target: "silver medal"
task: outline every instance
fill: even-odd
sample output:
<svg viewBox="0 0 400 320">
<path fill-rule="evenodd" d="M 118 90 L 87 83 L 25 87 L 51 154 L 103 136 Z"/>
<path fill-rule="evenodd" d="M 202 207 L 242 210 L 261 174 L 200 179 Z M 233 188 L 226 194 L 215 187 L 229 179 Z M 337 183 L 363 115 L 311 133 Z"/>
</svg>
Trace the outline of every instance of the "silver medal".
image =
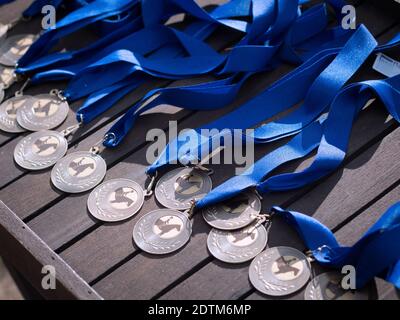
<svg viewBox="0 0 400 320">
<path fill-rule="evenodd" d="M 212 183 L 208 174 L 204 171 L 191 168 L 178 168 L 167 173 L 161 177 L 156 186 L 155 195 L 158 201 L 167 208 L 179 210 L 185 210 L 190 208 L 192 204 L 192 200 L 198 200 L 204 197 L 212 188 Z"/>
<path fill-rule="evenodd" d="M 263 251 L 267 243 L 268 236 L 265 227 L 261 225 L 256 226 L 251 225 L 243 229 L 232 231 L 225 231 L 216 229 L 212 229 L 208 236 L 207 243 L 208 248 L 212 255 L 219 260 L 229 263 L 242 263 L 251 260 L 261 252 Z"/>
<path fill-rule="evenodd" d="M 131 180 L 125 179 L 115 179 L 104 182 L 93 190 L 90 195 L 87 203 L 89 211 L 95 218 L 107 222 L 112 222 L 121 221 L 129 218 L 136 214 L 141 208 L 144 202 L 144 192 L 140 185 Z"/>
<path fill-rule="evenodd" d="M 68 143 L 64 136 L 60 133 L 55 131 L 48 131 L 46 130 L 33 133 L 23 138 L 17 145 L 14 151 L 14 158 L 17 164 L 22 167 L 29 170 L 41 170 L 52 166 L 66 154 L 68 147 Z"/>
<path fill-rule="evenodd" d="M 30 104 L 33 98 L 30 96 L 22 95 L 18 96 L 10 98 L 3 102 L 0 106 L 0 129 L 7 132 L 12 133 L 19 133 L 27 131 L 19 125 L 17 121 L 17 110 L 26 104 Z"/>
<path fill-rule="evenodd" d="M 15 66 L 20 58 L 26 53 L 29 48 L 37 38 L 37 35 L 27 34 L 19 34 L 21 35 L 16 35 L 6 38 L 2 43 L 0 47 L 0 64 L 7 66 L 11 66 L 11 67 Z"/>
<path fill-rule="evenodd" d="M 64 122 L 69 112 L 69 106 L 67 102 L 63 100 L 54 92 L 47 94 L 43 94 L 35 96 L 33 98 L 30 102 L 23 105 L 17 112 L 17 120 L 20 126 L 30 131 L 50 130 L 56 128 Z"/>
<path fill-rule="evenodd" d="M 249 269 L 249 278 L 252 284 L 258 291 L 271 296 L 282 296 L 291 294 L 301 289 L 308 281 L 311 275 L 310 264 L 306 256 L 301 252 L 293 248 L 287 247 L 275 247 L 267 249 L 256 257 L 252 262 Z"/>
<path fill-rule="evenodd" d="M 0 66 L 0 85 L 4 86 L 3 87 L 3 89 L 7 89 L 15 82 L 16 78 L 16 76 L 14 72 L 16 70 L 12 67 Z M 0 101 L 1 103 L 1 99 Z"/>
<path fill-rule="evenodd" d="M 259 214 L 261 210 L 261 201 L 253 192 L 246 192 L 230 200 L 223 204 L 220 204 L 204 209 L 203 216 L 206 222 L 215 228 L 223 230 L 233 230 L 242 228 L 252 223 Z"/>
<path fill-rule="evenodd" d="M 100 156 L 92 152 L 81 151 L 79 152 L 74 152 L 59 160 L 53 168 L 51 174 L 51 181 L 56 188 L 67 193 L 80 193 L 91 189 L 98 185 L 103 179 L 106 173 L 107 167 L 104 159 Z"/>
<path fill-rule="evenodd" d="M 166 209 L 160 209 L 151 212 L 143 216 L 136 224 L 133 231 L 133 238 L 137 246 L 146 252 L 153 254 L 167 254 L 178 250 L 186 244 L 190 239 L 192 231 L 192 223 L 186 214 L 176 210 Z"/>
<path fill-rule="evenodd" d="M 308 300 L 369 300 L 369 293 L 368 288 L 361 290 L 354 291 L 352 290 L 346 290 L 342 288 L 341 283 L 343 275 L 337 272 L 328 272 L 319 275 L 311 280 L 306 288 L 305 293 L 305 299 Z"/>
</svg>

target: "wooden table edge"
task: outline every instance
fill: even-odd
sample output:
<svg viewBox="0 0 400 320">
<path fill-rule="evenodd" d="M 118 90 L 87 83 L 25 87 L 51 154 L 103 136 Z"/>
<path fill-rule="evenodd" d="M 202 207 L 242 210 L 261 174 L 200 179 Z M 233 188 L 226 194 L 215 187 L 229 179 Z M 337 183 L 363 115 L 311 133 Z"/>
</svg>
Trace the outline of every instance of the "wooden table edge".
<svg viewBox="0 0 400 320">
<path fill-rule="evenodd" d="M 85 281 L 58 255 L 29 228 L 21 219 L 0 200 L 0 255 L 26 278 L 33 286 L 45 299 L 66 300 L 103 300 L 103 298 Z M 42 280 L 49 272 L 42 272 L 44 266 L 53 266 L 55 271 L 56 284 L 55 289 L 44 289 L 42 286 Z"/>
</svg>

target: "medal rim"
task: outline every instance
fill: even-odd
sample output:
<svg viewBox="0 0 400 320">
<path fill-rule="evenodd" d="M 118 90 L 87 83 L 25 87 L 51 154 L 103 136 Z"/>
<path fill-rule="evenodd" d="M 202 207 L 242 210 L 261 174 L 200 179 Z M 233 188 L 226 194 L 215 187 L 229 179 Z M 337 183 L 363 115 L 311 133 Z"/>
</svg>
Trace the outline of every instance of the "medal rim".
<svg viewBox="0 0 400 320">
<path fill-rule="evenodd" d="M 19 141 L 14 150 L 14 161 L 22 168 L 32 171 L 40 171 L 51 167 L 64 157 L 68 150 L 68 143 L 64 136 L 60 133 L 56 131 L 46 130 L 34 132 L 23 138 Z M 57 149 L 58 156 L 53 155 L 50 159 L 45 157 L 37 157 L 36 162 L 40 161 L 47 161 L 47 164 L 43 164 L 36 167 L 32 165 L 31 166 L 27 165 L 27 161 L 21 161 L 21 157 L 17 154 L 22 151 L 21 149 L 25 145 L 32 147 L 33 142 L 42 137 L 46 136 L 50 136 L 57 137 L 60 143 Z M 32 143 L 31 143 L 28 144 L 27 139 L 30 139 Z M 26 154 L 31 154 L 31 151 L 27 150 L 30 151 Z M 35 159 L 32 159 L 31 162 L 35 161 Z M 58 150 L 61 152 L 59 154 Z"/>
<path fill-rule="evenodd" d="M 173 174 L 174 172 L 179 173 L 177 172 L 182 172 L 186 170 L 190 170 L 191 171 L 196 169 L 190 168 L 176 168 L 166 173 L 157 181 L 154 194 L 158 202 L 163 206 L 168 209 L 177 210 L 185 210 L 190 209 L 191 203 L 186 204 L 182 202 L 179 202 L 179 206 L 172 207 L 166 198 L 161 196 L 160 186 L 164 183 L 169 181 L 169 179 L 164 178 L 168 175 L 176 176 L 178 174 Z M 212 181 L 209 175 L 202 171 L 197 169 L 203 179 L 203 183 L 208 183 L 210 189 L 206 192 L 203 192 L 206 194 L 212 190 Z M 190 198 L 190 202 L 192 199 L 199 200 L 205 196 L 200 198 L 195 196 L 192 198 Z"/>
<path fill-rule="evenodd" d="M 129 219 L 134 216 L 142 209 L 144 202 L 144 192 L 141 186 L 136 182 L 132 180 L 124 178 L 114 178 L 116 179 L 111 179 L 103 182 L 94 188 L 90 194 L 88 198 L 87 203 L 88 210 L 91 215 L 98 220 L 105 222 L 115 222 L 124 221 Z M 134 190 L 138 192 L 138 203 L 141 203 L 135 209 L 131 211 L 129 215 L 124 215 L 123 218 L 108 219 L 107 221 L 104 217 L 98 214 L 98 206 L 95 205 L 97 201 L 95 197 L 100 188 L 103 186 L 114 182 L 128 182 L 131 184 L 135 185 Z M 129 210 L 129 208 L 123 210 Z M 131 186 L 126 186 L 129 187 Z"/>
<path fill-rule="evenodd" d="M 178 251 L 188 244 L 191 238 L 192 234 L 192 222 L 187 215 L 180 211 L 173 209 L 167 208 L 165 209 L 156 209 L 149 212 L 142 216 L 136 223 L 133 229 L 133 240 L 136 246 L 145 252 L 150 254 L 157 255 L 165 255 L 173 253 Z M 189 231 L 183 239 L 182 239 L 180 244 L 176 245 L 173 249 L 166 251 L 162 251 L 155 249 L 151 250 L 150 247 L 155 247 L 155 245 L 148 242 L 150 241 L 142 241 L 138 238 L 140 233 L 138 229 L 145 219 L 152 215 L 156 215 L 157 220 L 158 219 L 163 216 L 157 217 L 157 212 L 165 212 L 165 215 L 169 215 L 167 213 L 171 213 L 170 215 L 177 215 L 185 219 L 181 219 L 183 222 L 184 230 Z M 187 230 L 186 226 L 189 226 L 189 230 Z M 152 235 L 158 236 L 152 232 Z M 144 239 L 143 235 L 141 238 Z M 153 224 L 151 228 L 152 231 Z M 168 240 L 167 238 L 163 240 Z"/>
<path fill-rule="evenodd" d="M 247 262 L 255 258 L 259 254 L 264 251 L 265 247 L 267 246 L 268 238 L 268 233 L 263 225 L 257 226 L 256 228 L 259 234 L 257 235 L 263 234 L 264 238 L 262 242 L 262 245 L 260 249 L 257 253 L 247 257 L 240 260 L 235 260 L 223 259 L 224 255 L 221 250 L 215 252 L 209 248 L 216 248 L 216 246 L 212 246 L 211 243 L 213 235 L 217 232 L 221 233 L 225 233 L 226 242 L 229 243 L 226 236 L 230 233 L 243 231 L 245 229 L 249 228 L 253 228 L 253 226 L 249 225 L 247 227 L 242 229 L 236 230 L 224 230 L 213 228 L 208 235 L 207 240 L 207 246 L 209 251 L 213 257 L 220 261 L 225 262 L 231 264 L 239 264 Z M 232 248 L 236 248 L 233 245 Z M 222 253 L 218 255 L 217 253 Z M 262 232 L 259 231 L 262 230 Z"/>
<path fill-rule="evenodd" d="M 246 227 L 253 223 L 255 221 L 256 217 L 255 217 L 251 220 L 249 219 L 246 223 L 238 224 L 238 225 L 234 227 L 230 227 L 219 224 L 226 221 L 221 219 L 212 220 L 208 219 L 207 216 L 213 214 L 209 212 L 211 211 L 210 210 L 216 209 L 215 208 L 223 205 L 223 203 L 213 205 L 208 208 L 205 208 L 202 212 L 203 218 L 208 224 L 214 228 L 225 231 L 232 231 L 241 229 Z M 254 214 L 255 216 L 261 213 L 262 205 L 261 201 L 257 195 L 252 192 L 248 191 L 247 191 L 242 194 L 247 195 L 249 195 L 249 198 L 252 197 L 256 200 L 256 205 L 258 209 L 259 210 L 255 210 Z M 245 211 L 250 208 L 251 209 L 253 208 L 249 207 L 238 216 L 234 219 L 236 220 L 243 215 L 245 215 Z M 214 216 L 216 216 L 220 213 L 215 213 Z M 246 215 L 250 215 L 252 214 L 248 214 Z"/>
<path fill-rule="evenodd" d="M 12 54 L 11 57 L 7 54 L 10 50 L 12 47 L 12 43 L 14 43 L 20 39 L 22 39 L 28 37 L 33 39 L 32 43 L 37 39 L 37 35 L 26 33 L 23 34 L 18 34 L 10 36 L 11 37 L 6 37 L 4 41 L 0 46 L 0 64 L 4 66 L 10 67 L 14 67 L 18 61 L 22 56 L 23 55 L 18 55 Z M 7 50 L 3 49 L 6 48 Z"/>
<path fill-rule="evenodd" d="M 57 162 L 52 169 L 51 174 L 51 181 L 54 187 L 58 190 L 66 193 L 77 194 L 85 192 L 92 189 L 100 184 L 103 180 L 106 174 L 107 170 L 107 165 L 104 159 L 99 155 L 93 153 L 89 151 L 76 151 L 68 154 L 59 160 Z M 59 167 L 65 163 L 70 161 L 68 160 L 74 156 L 79 157 L 79 156 L 86 157 L 92 157 L 92 159 L 97 159 L 96 164 L 96 169 L 100 167 L 99 172 L 96 176 L 100 177 L 96 179 L 92 178 L 93 183 L 91 184 L 86 183 L 87 185 L 86 187 L 76 188 L 69 188 L 64 186 L 67 183 L 61 184 L 57 182 L 57 177 L 59 177 L 62 173 L 56 171 L 61 171 Z M 77 183 L 74 184 L 77 185 Z"/>
<path fill-rule="evenodd" d="M 51 130 L 56 128 L 60 126 L 67 119 L 70 108 L 68 101 L 60 100 L 57 96 L 50 94 L 40 94 L 35 96 L 31 96 L 31 103 L 25 105 L 21 107 L 17 110 L 17 116 L 16 120 L 20 126 L 28 131 L 36 132 L 43 130 Z M 52 98 L 60 101 L 60 106 L 58 110 L 54 115 L 41 119 L 35 116 L 31 109 L 36 101 L 44 98 Z M 28 118 L 28 114 L 31 116 Z M 37 125 L 33 124 L 36 123 Z"/>
<path fill-rule="evenodd" d="M 320 281 L 320 279 L 325 277 L 325 278 L 330 276 L 328 275 L 339 276 L 340 278 L 340 273 L 336 271 L 329 271 L 320 274 L 311 279 L 308 284 L 305 290 L 304 295 L 304 300 L 322 301 L 337 300 L 341 300 L 339 299 L 313 299 L 311 294 L 312 290 L 316 290 L 320 291 L 321 286 L 319 285 L 318 287 L 314 285 L 314 281 Z M 371 300 L 371 287 L 369 288 L 365 288 L 361 290 L 360 290 L 355 291 L 361 296 L 363 296 L 367 299 L 350 299 L 355 301 L 358 300 Z M 320 282 L 317 283 L 320 284 Z"/>
<path fill-rule="evenodd" d="M 279 297 L 288 296 L 293 294 L 301 290 L 307 284 L 310 279 L 311 275 L 311 265 L 306 255 L 297 249 L 291 247 L 283 246 L 274 246 L 266 249 L 256 256 L 251 263 L 249 269 L 249 278 L 250 282 L 255 289 L 259 292 L 266 295 Z M 259 259 L 269 251 L 276 250 L 280 250 L 278 249 L 288 251 L 288 254 L 292 254 L 296 256 L 302 255 L 304 258 L 300 260 L 306 265 L 303 272 L 308 272 L 304 278 L 300 283 L 290 290 L 286 290 L 286 291 L 278 289 L 274 291 L 275 290 L 262 290 L 266 285 L 262 285 L 252 270 L 257 268 L 254 266 L 258 263 Z M 284 285 L 276 284 L 278 285 L 272 284 L 273 286 L 284 287 Z"/>
<path fill-rule="evenodd" d="M 33 97 L 29 95 L 23 95 L 21 96 L 15 96 L 1 102 L 0 107 L 0 130 L 1 130 L 8 133 L 20 133 L 27 132 L 27 130 L 20 126 L 17 120 L 17 118 L 13 119 L 10 119 L 10 118 L 6 111 L 6 104 L 10 102 L 9 101 L 15 100 L 26 99 L 28 102 Z M 9 127 L 3 126 L 4 122 L 4 118 L 11 122 L 12 121 L 13 122 L 15 127 L 14 129 L 10 129 Z M 22 106 L 17 109 L 17 113 L 19 112 L 18 111 Z"/>
</svg>

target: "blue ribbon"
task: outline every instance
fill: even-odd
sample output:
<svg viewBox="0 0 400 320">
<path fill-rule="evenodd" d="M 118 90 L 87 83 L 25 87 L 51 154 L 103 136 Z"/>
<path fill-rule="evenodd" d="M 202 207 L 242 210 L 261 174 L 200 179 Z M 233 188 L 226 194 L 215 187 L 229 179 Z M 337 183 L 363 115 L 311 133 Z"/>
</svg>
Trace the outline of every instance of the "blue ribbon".
<svg viewBox="0 0 400 320">
<path fill-rule="evenodd" d="M 278 120 L 261 126 L 257 128 L 251 138 L 257 143 L 265 143 L 295 134 L 318 118 L 328 107 L 334 96 L 347 81 L 350 77 L 362 64 L 376 47 L 377 43 L 365 27 L 360 26 L 343 48 L 328 49 L 318 53 L 299 67 L 288 74 L 268 88 L 262 93 L 239 108 L 196 130 L 200 136 L 200 129 L 216 129 L 220 130 L 227 129 L 245 129 L 255 126 L 261 121 L 269 118 L 291 107 L 304 100 L 304 102 L 299 108 Z M 170 151 L 168 146 L 158 160 L 148 168 L 148 173 L 153 174 L 161 167 L 172 161 L 178 160 L 178 153 Z M 192 150 L 196 150 L 201 146 L 194 145 Z M 350 69 L 344 71 L 348 64 Z M 332 79 L 332 84 L 328 79 Z M 264 107 L 267 103 L 268 108 Z M 198 154 L 202 154 L 201 150 Z"/>
<path fill-rule="evenodd" d="M 257 0 L 253 0 L 250 14 L 253 22 L 246 28 L 244 38 L 226 54 L 217 53 L 200 39 L 188 36 L 186 33 L 152 23 L 142 31 L 141 38 L 138 34 L 138 39 L 145 39 L 152 43 L 158 43 L 161 47 L 164 43 L 167 36 L 170 42 L 177 43 L 187 54 L 182 57 L 161 57 L 157 59 L 145 56 L 139 52 L 125 49 L 117 50 L 78 73 L 69 86 L 69 90 L 83 87 L 92 80 L 96 70 L 100 69 L 108 80 L 107 85 L 115 83 L 136 72 L 142 72 L 154 76 L 169 79 L 178 79 L 212 72 L 219 74 L 224 74 L 244 71 L 249 73 L 268 69 L 270 60 L 279 49 L 282 43 L 280 40 L 298 18 L 297 6 L 294 1 L 268 2 Z M 176 0 L 172 2 L 178 3 L 196 17 L 201 17 L 210 24 L 223 25 L 225 20 L 214 18 L 213 13 L 209 14 L 192 1 L 180 1 Z M 321 21 L 317 19 L 314 28 L 320 28 Z M 307 30 L 313 30 L 310 21 Z M 170 4 L 168 0 L 165 5 Z"/>
<path fill-rule="evenodd" d="M 47 53 L 57 43 L 59 39 L 80 29 L 86 26 L 111 17 L 123 14 L 129 10 L 136 4 L 135 0 L 96 0 L 72 12 L 56 24 L 55 28 L 46 30 L 36 42 L 32 45 L 24 56 L 19 60 L 18 65 L 23 67 Z"/>
<path fill-rule="evenodd" d="M 175 105 L 186 109 L 199 110 L 217 109 L 225 106 L 233 100 L 244 82 L 252 73 L 242 74 L 239 73 L 221 80 L 214 81 L 204 84 L 189 86 L 157 89 L 149 92 L 142 100 L 135 104 L 121 120 L 109 130 L 114 134 L 108 135 L 109 137 L 104 144 L 108 147 L 113 147 L 119 144 L 127 133 L 132 127 L 140 114 L 158 105 L 163 103 Z M 325 6 L 318 6 L 306 11 L 296 23 L 293 27 L 301 31 L 293 34 L 290 40 L 294 42 L 301 47 L 311 38 L 317 34 L 321 37 L 321 32 L 326 26 L 326 15 Z M 340 33 L 340 41 L 336 37 L 337 32 L 332 35 L 332 30 L 325 34 L 335 49 L 339 43 L 345 42 L 351 36 L 352 32 L 346 32 L 347 39 Z M 157 96 L 151 103 L 147 104 L 145 108 L 139 106 L 153 96 Z M 318 40 L 316 46 L 312 48 L 308 46 L 308 50 L 314 50 L 314 53 L 320 49 L 320 44 L 321 40 Z M 311 30 L 312 22 L 317 22 Z"/>
<path fill-rule="evenodd" d="M 339 269 L 346 265 L 353 265 L 356 271 L 356 287 L 361 288 L 375 277 L 380 277 L 390 282 L 398 288 L 400 288 L 400 249 L 399 245 L 400 237 L 400 201 L 389 208 L 381 217 L 354 245 L 349 247 L 340 245 L 331 231 L 324 225 L 317 220 L 309 216 L 297 212 L 285 210 L 278 207 L 273 207 L 273 212 L 277 215 L 283 217 L 290 225 L 294 227 L 309 249 L 311 250 L 314 257 L 320 264 L 329 267 Z"/>
<path fill-rule="evenodd" d="M 328 116 L 318 131 L 314 129 L 316 122 L 307 127 L 288 144 L 268 154 L 258 161 L 254 165 L 241 175 L 233 177 L 220 185 L 198 202 L 196 207 L 200 208 L 214 204 L 232 197 L 246 189 L 252 187 L 256 189 L 258 193 L 263 194 L 268 192 L 289 190 L 299 188 L 323 178 L 337 169 L 345 158 L 353 124 L 359 113 L 369 100 L 376 96 L 383 102 L 391 116 L 400 123 L 400 75 L 387 79 L 366 81 L 349 85 L 340 91 L 334 99 L 330 107 Z M 310 166 L 304 170 L 299 172 L 274 175 L 265 180 L 264 179 L 270 172 L 280 165 L 292 160 L 303 157 L 317 148 L 317 154 Z"/>
</svg>

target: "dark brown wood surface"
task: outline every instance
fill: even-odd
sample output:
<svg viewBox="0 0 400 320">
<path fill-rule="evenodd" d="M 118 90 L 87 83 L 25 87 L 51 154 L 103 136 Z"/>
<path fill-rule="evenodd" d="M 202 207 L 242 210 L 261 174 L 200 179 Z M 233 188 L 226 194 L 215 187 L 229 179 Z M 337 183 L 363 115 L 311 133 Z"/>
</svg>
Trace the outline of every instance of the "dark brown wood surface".
<svg viewBox="0 0 400 320">
<path fill-rule="evenodd" d="M 11 264 L 37 288 L 39 266 L 48 263 L 44 257 L 54 257 L 62 269 L 61 288 L 55 295 L 44 295 L 49 298 L 67 298 L 146 299 L 269 299 L 254 290 L 248 280 L 248 263 L 233 266 L 215 260 L 207 251 L 206 240 L 210 228 L 199 215 L 195 216 L 193 234 L 189 243 L 179 251 L 164 257 L 151 256 L 138 249 L 132 241 L 133 226 L 142 215 L 160 206 L 153 198 L 149 199 L 138 214 L 128 221 L 111 224 L 99 222 L 88 214 L 86 204 L 88 194 L 70 195 L 55 190 L 50 184 L 50 170 L 34 173 L 24 171 L 13 162 L 12 153 L 21 136 L 0 133 L 0 199 L 4 204 L 0 208 L 8 220 L 1 220 L 0 237 L 7 240 L 8 247 L 0 247 L 0 254 L 9 256 Z M 328 177 L 311 186 L 290 192 L 267 194 L 262 201 L 265 211 L 273 205 L 279 205 L 312 215 L 332 229 L 342 243 L 352 245 L 388 206 L 399 199 L 400 183 L 400 127 L 389 116 L 379 101 L 375 101 L 361 113 L 354 126 L 347 156 L 342 166 Z M 233 104 L 222 110 L 207 112 L 195 112 L 164 105 L 143 115 L 120 147 L 102 153 L 108 165 L 107 179 L 122 177 L 133 179 L 144 187 L 147 178 L 144 172 L 147 164 L 145 156 L 148 145 L 145 140 L 147 131 L 155 127 L 168 130 L 168 121 L 177 120 L 179 129 L 196 127 L 228 112 L 254 96 L 294 67 L 283 64 L 274 71 L 255 75 L 246 84 Z M 151 88 L 195 83 L 210 79 L 210 77 L 200 77 L 196 79 L 177 81 L 154 80 L 128 95 L 113 108 L 74 135 L 69 152 L 87 149 L 100 140 L 109 127 L 136 101 Z M 357 6 L 357 22 L 365 24 L 382 44 L 400 31 L 400 24 L 395 16 L 366 1 L 347 1 Z M 302 242 L 288 226 L 278 220 L 273 224 L 269 237 L 269 246 L 285 245 L 305 250 Z M 208 42 L 219 51 L 228 47 L 237 39 L 237 35 L 220 32 Z M 212 178 L 215 186 L 234 174 L 234 167 L 226 165 L 210 165 L 216 171 Z M 377 293 L 370 296 L 385 299 L 398 298 L 395 289 L 382 281 L 377 281 Z M 355 76 L 353 81 L 380 77 L 372 70 L 373 56 Z M 76 39 L 89 42 L 94 36 L 87 32 L 65 39 L 59 47 L 70 47 L 76 45 Z M 281 167 L 279 171 L 299 170 L 310 164 L 312 157 Z M 27 94 L 43 93 L 66 84 L 58 83 L 28 88 Z M 255 147 L 257 158 L 279 146 L 283 141 Z M 75 123 L 73 111 L 82 104 L 78 101 L 72 104 L 70 114 L 60 129 Z M 19 246 L 22 237 L 27 236 L 32 245 Z M 298 292 L 287 299 L 302 299 L 304 292 Z M 33 21 L 28 25 L 19 26 L 20 31 L 38 22 Z M 17 254 L 10 255 L 10 249 L 19 247 Z M 400 59 L 400 51 L 393 51 L 393 57 Z M 202 1 L 206 4 L 221 1 Z M 14 86 L 8 95 L 19 88 Z M 321 268 L 316 268 L 316 272 L 322 272 Z M 20 227 L 25 231 L 17 232 Z M 36 267 L 26 268 L 31 264 Z"/>
</svg>

